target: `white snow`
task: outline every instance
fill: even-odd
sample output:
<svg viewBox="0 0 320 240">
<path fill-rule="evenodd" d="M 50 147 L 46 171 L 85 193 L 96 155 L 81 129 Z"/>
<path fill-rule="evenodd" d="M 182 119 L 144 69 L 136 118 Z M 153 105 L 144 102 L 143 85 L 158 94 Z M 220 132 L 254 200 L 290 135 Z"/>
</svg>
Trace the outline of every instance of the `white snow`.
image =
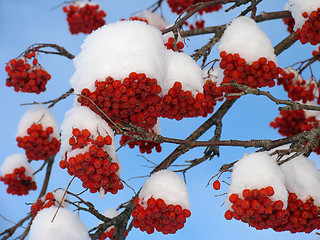
<svg viewBox="0 0 320 240">
<path fill-rule="evenodd" d="M 160 135 L 161 133 L 161 127 L 160 122 L 158 117 L 157 122 L 156 124 L 153 128 L 154 133 Z"/>
<path fill-rule="evenodd" d="M 216 82 L 219 86 L 221 82 L 218 81 L 218 72 L 220 68 L 216 67 L 217 68 L 207 68 L 203 69 L 202 74 L 203 72 L 203 76 L 204 82 L 207 80 L 211 80 L 212 82 Z"/>
<path fill-rule="evenodd" d="M 144 10 L 143 12 L 135 14 L 134 16 L 147 20 L 149 25 L 153 26 L 161 30 L 165 29 L 169 24 L 161 15 L 156 12 L 152 12 L 148 10 Z"/>
<path fill-rule="evenodd" d="M 76 103 L 71 109 L 66 112 L 64 119 L 61 125 L 61 157 L 64 158 L 65 156 L 65 152 L 68 152 L 68 157 L 74 156 L 79 153 L 83 153 L 89 150 L 87 149 L 91 146 L 89 145 L 84 148 L 80 149 L 75 149 L 71 152 L 71 147 L 69 144 L 69 139 L 73 136 L 72 133 L 73 128 L 77 128 L 81 130 L 86 129 L 90 131 L 91 135 L 95 140 L 98 135 L 104 137 L 108 135 L 112 138 L 112 145 L 106 145 L 102 148 L 108 153 L 112 159 L 112 161 L 118 163 L 119 167 L 118 176 L 121 172 L 121 168 L 119 159 L 116 153 L 116 148 L 115 139 L 113 131 L 106 121 L 101 118 L 100 116 L 95 113 L 89 108 L 85 106 L 82 106 Z"/>
<path fill-rule="evenodd" d="M 63 239 L 74 240 L 90 240 L 87 228 L 80 220 L 75 213 L 71 210 L 63 208 L 60 208 L 57 215 L 53 222 L 51 222 L 55 213 L 57 209 L 56 207 L 50 207 L 42 210 L 37 214 L 31 226 L 29 240 L 44 240 L 42 239 L 51 240 Z"/>
<path fill-rule="evenodd" d="M 304 201 L 308 199 L 311 195 L 315 201 L 315 205 L 320 206 L 320 173 L 313 161 L 302 155 L 301 155 L 281 165 L 280 167 L 286 178 L 286 186 L 289 192 L 297 193 L 298 198 Z"/>
<path fill-rule="evenodd" d="M 310 117 L 314 117 L 318 120 L 320 120 L 320 111 L 314 110 L 307 110 L 303 109 L 304 113 L 305 111 L 305 116 L 306 118 Z M 309 101 L 305 103 L 306 105 L 315 106 L 320 106 L 314 101 Z M 304 104 L 302 103 L 304 102 L 300 101 L 301 104 Z"/>
<path fill-rule="evenodd" d="M 291 12 L 292 16 L 295 20 L 294 32 L 295 31 L 301 28 L 307 19 L 303 17 L 302 18 L 302 13 L 307 11 L 308 15 L 313 11 L 317 11 L 317 10 L 320 6 L 320 1 L 318 0 L 289 0 L 288 5 L 288 10 Z"/>
<path fill-rule="evenodd" d="M 168 67 L 167 71 L 166 80 L 163 87 L 163 95 L 167 94 L 169 89 L 173 87 L 174 83 L 177 81 L 182 84 L 182 90 L 186 91 L 190 90 L 195 96 L 198 92 L 203 93 L 203 89 L 204 81 L 202 75 L 202 71 L 199 65 L 188 55 L 184 53 L 180 52 L 175 52 L 171 50 L 167 50 L 168 62 Z"/>
<path fill-rule="evenodd" d="M 226 205 L 227 209 L 231 209 L 231 204 L 229 200 L 229 196 L 234 193 L 243 199 L 242 194 L 243 189 L 259 189 L 264 188 L 268 186 L 272 186 L 274 190 L 274 195 L 269 198 L 273 201 L 280 200 L 284 203 L 284 209 L 286 208 L 287 204 L 288 193 L 285 184 L 285 177 L 276 161 L 265 152 L 258 152 L 245 155 L 234 165 L 233 171 L 231 175 L 231 183 L 229 187 L 228 195 L 226 199 Z"/>
<path fill-rule="evenodd" d="M 87 1 L 81 1 L 77 0 L 73 2 L 72 1 L 71 5 L 76 6 L 78 6 L 80 8 L 84 7 L 86 5 L 92 5 L 94 6 L 99 4 Z M 98 11 L 100 9 L 99 7 Z"/>
<path fill-rule="evenodd" d="M 147 207 L 147 200 L 152 197 L 156 199 L 161 198 L 164 200 L 167 205 L 170 204 L 176 205 L 179 204 L 184 209 L 190 210 L 190 205 L 188 193 L 186 185 L 182 179 L 175 173 L 171 171 L 167 170 L 161 170 L 154 173 L 150 176 L 143 185 L 141 190 L 139 194 L 140 205 Z"/>
<path fill-rule="evenodd" d="M 71 86 L 75 89 L 75 93 L 80 93 L 83 88 L 87 88 L 92 91 L 94 89 L 94 83 L 97 79 L 102 80 L 109 76 L 121 80 L 129 76 L 130 72 L 145 73 L 148 77 L 157 79 L 158 83 L 163 82 L 166 71 L 166 49 L 163 44 L 161 32 L 156 28 L 140 21 L 120 21 L 118 22 L 109 24 L 102 27 L 88 35 L 81 47 L 81 51 L 74 59 L 75 72 L 70 80 Z"/>
<path fill-rule="evenodd" d="M 69 204 L 69 203 L 65 201 L 68 200 L 69 200 L 69 196 L 66 192 L 66 195 L 65 192 L 67 190 L 59 188 L 52 192 L 54 196 L 54 199 L 59 203 L 60 203 L 63 197 L 64 193 L 65 195 L 62 203 L 61 206 L 65 208 L 68 208 Z M 58 207 L 58 204 L 55 205 Z"/>
<path fill-rule="evenodd" d="M 34 171 L 32 167 L 28 161 L 25 155 L 23 154 L 16 153 L 9 156 L 5 159 L 3 163 L 0 167 L 1 175 L 4 176 L 7 174 L 9 174 L 13 173 L 16 168 L 25 167 L 25 173 L 23 173 L 27 176 L 31 176 L 34 181 Z"/>
<path fill-rule="evenodd" d="M 233 19 L 225 31 L 222 37 L 218 46 L 218 49 L 220 52 L 225 51 L 233 54 L 237 53 L 246 60 L 247 64 L 251 64 L 256 61 L 261 57 L 266 57 L 269 61 L 273 61 L 277 65 L 277 59 L 271 42 L 267 35 L 261 30 L 256 22 L 252 19 L 244 16 Z"/>
<path fill-rule="evenodd" d="M 43 104 L 34 104 L 26 111 L 19 122 L 16 137 L 18 136 L 22 137 L 28 135 L 27 130 L 31 125 L 36 124 L 41 124 L 44 130 L 48 127 L 52 127 L 54 132 L 50 135 L 50 139 L 55 138 L 58 140 L 60 139 L 59 134 L 59 126 L 51 112 L 47 106 Z"/>
</svg>

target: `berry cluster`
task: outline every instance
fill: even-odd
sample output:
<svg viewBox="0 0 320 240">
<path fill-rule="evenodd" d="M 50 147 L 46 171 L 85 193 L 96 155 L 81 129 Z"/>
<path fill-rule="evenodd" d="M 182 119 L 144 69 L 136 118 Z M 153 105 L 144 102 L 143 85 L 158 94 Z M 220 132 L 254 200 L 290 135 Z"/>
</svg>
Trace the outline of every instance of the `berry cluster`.
<svg viewBox="0 0 320 240">
<path fill-rule="evenodd" d="M 167 0 L 167 2 L 172 12 L 176 12 L 177 14 L 181 14 L 181 13 L 186 10 L 191 12 L 192 8 L 188 8 L 192 5 L 196 4 L 200 2 L 207 2 L 211 0 L 183 0 L 185 1 L 177 0 Z M 208 13 L 211 12 L 220 10 L 222 7 L 222 5 L 221 4 L 217 4 L 205 8 L 199 11 L 199 14 L 201 14 L 204 12 Z"/>
<path fill-rule="evenodd" d="M 114 236 L 115 232 L 115 228 L 113 226 L 109 228 L 104 232 L 103 232 L 101 236 L 98 240 L 106 240 L 104 239 L 109 238 L 111 240 L 116 240 L 116 238 Z M 125 237 L 127 237 L 128 233 L 128 229 L 125 233 Z"/>
<path fill-rule="evenodd" d="M 205 20 L 197 20 L 194 24 L 194 25 L 187 22 L 187 21 L 183 24 L 189 27 L 191 29 L 196 29 L 203 28 L 205 23 Z"/>
<path fill-rule="evenodd" d="M 30 190 L 36 190 L 37 186 L 32 177 L 25 174 L 26 169 L 22 165 L 22 167 L 14 169 L 13 173 L 9 173 L 4 175 L 0 177 L 0 181 L 4 181 L 4 184 L 8 185 L 7 192 L 7 193 L 15 195 L 19 195 L 19 196 L 28 194 Z"/>
<path fill-rule="evenodd" d="M 287 31 L 290 33 L 294 32 L 293 27 L 294 29 L 295 22 L 294 18 L 290 17 L 288 18 L 286 18 L 282 19 L 285 25 L 287 25 Z"/>
<path fill-rule="evenodd" d="M 60 141 L 55 138 L 51 136 L 53 132 L 53 127 L 47 127 L 47 129 L 43 129 L 43 126 L 40 124 L 32 124 L 27 130 L 28 135 L 24 136 L 18 136 L 16 139 L 18 143 L 18 147 L 23 148 L 25 151 L 26 155 L 29 160 L 43 160 L 47 159 L 51 156 L 53 156 L 59 151 L 60 147 Z"/>
<path fill-rule="evenodd" d="M 120 121 L 130 122 L 138 126 L 148 129 L 152 129 L 157 122 L 157 117 L 159 117 L 161 108 L 160 101 L 160 97 L 157 95 L 161 92 L 161 88 L 157 83 L 156 79 L 149 78 L 143 73 L 130 72 L 129 77 L 122 80 L 116 80 L 111 77 L 107 77 L 104 81 L 96 81 L 95 84 L 96 90 L 92 92 L 86 88 L 81 91 L 82 96 L 77 99 L 81 104 L 89 107 L 96 113 L 105 119 L 104 115 L 98 110 L 92 102 L 93 102 L 107 115 L 116 123 Z"/>
<path fill-rule="evenodd" d="M 215 101 L 208 101 L 203 93 L 197 93 L 195 97 L 193 96 L 192 92 L 188 90 L 184 91 L 180 82 L 175 82 L 173 86 L 168 91 L 161 100 L 162 106 L 163 106 L 161 112 L 161 117 L 166 118 L 180 120 L 186 117 L 196 117 L 201 116 L 206 117 L 208 113 L 213 113 L 213 108 L 216 103 Z"/>
<path fill-rule="evenodd" d="M 312 11 L 309 15 L 306 11 L 302 13 L 303 18 L 307 19 L 301 28 L 296 30 L 297 36 L 296 34 L 296 39 L 301 41 L 300 42 L 303 44 L 310 42 L 311 45 L 315 45 L 319 43 L 320 43 L 320 8 L 318 8 L 317 11 Z"/>
<path fill-rule="evenodd" d="M 270 123 L 270 126 L 276 129 L 278 128 L 278 132 L 282 135 L 288 137 L 293 136 L 302 132 L 311 130 L 314 126 L 318 125 L 317 120 L 314 116 L 311 116 L 307 118 L 305 113 L 304 110 L 300 109 L 298 110 L 285 110 L 280 112 L 280 116 L 276 117 L 274 121 Z"/>
<path fill-rule="evenodd" d="M 167 44 L 166 42 L 165 45 L 167 48 L 168 49 L 170 49 L 174 51 L 183 52 L 182 50 L 184 47 L 184 43 L 180 41 L 177 41 L 176 46 L 174 46 L 174 39 L 175 38 L 172 37 L 168 38 Z"/>
<path fill-rule="evenodd" d="M 9 76 L 6 80 L 6 86 L 13 87 L 16 92 L 26 92 L 39 94 L 41 92 L 45 92 L 46 88 L 47 81 L 51 79 L 50 74 L 39 65 L 38 60 L 34 57 L 36 56 L 35 52 L 30 52 L 26 54 L 26 57 L 21 57 L 10 60 L 8 64 L 6 65 L 5 70 Z M 31 66 L 28 62 L 28 59 L 30 59 L 33 58 Z"/>
<path fill-rule="evenodd" d="M 266 57 L 261 57 L 256 61 L 254 61 L 251 65 L 247 64 L 245 59 L 240 57 L 240 55 L 236 53 L 235 54 L 229 53 L 225 51 L 221 51 L 220 54 L 221 59 L 220 63 L 220 67 L 223 71 L 224 77 L 222 83 L 229 83 L 232 81 L 249 86 L 253 88 L 267 87 L 273 87 L 275 84 L 274 79 L 277 78 L 280 71 L 280 68 L 272 61 L 268 61 Z M 234 92 L 234 88 L 229 86 L 223 87 L 225 92 Z"/>
<path fill-rule="evenodd" d="M 75 3 L 71 3 L 68 7 L 66 6 L 63 7 L 63 11 L 68 14 L 67 15 L 67 20 L 69 25 L 69 29 L 71 33 L 72 34 L 76 34 L 81 33 L 90 34 L 92 31 L 97 29 L 102 26 L 106 23 L 104 19 L 102 18 L 106 17 L 106 15 L 105 11 L 100 9 L 98 4 L 87 3 L 85 4 L 79 4 L 79 1 Z"/>
<path fill-rule="evenodd" d="M 56 199 L 54 198 L 54 194 L 52 192 L 48 192 L 45 196 L 38 199 L 37 200 L 37 201 L 33 203 L 31 207 L 31 211 L 33 214 L 33 219 L 36 216 L 38 212 L 45 208 L 48 208 L 52 206 L 56 205 Z"/>
<path fill-rule="evenodd" d="M 151 153 L 153 148 L 159 153 L 162 151 L 161 143 L 150 141 L 144 141 L 140 140 L 132 141 L 132 138 L 128 136 L 124 135 L 123 134 L 120 140 L 120 144 L 121 146 L 127 144 L 130 148 L 134 148 L 135 146 L 139 146 L 139 149 L 142 154 L 145 153 L 149 154 Z"/>
<path fill-rule="evenodd" d="M 301 75 L 295 76 L 299 73 L 289 72 L 281 69 L 281 74 L 277 80 L 277 84 L 279 85 L 283 85 L 284 90 L 288 93 L 288 97 L 294 101 L 298 101 L 302 100 L 303 103 L 307 103 L 308 101 L 312 101 L 316 98 L 314 94 L 316 86 L 316 82 L 311 82 L 307 83 L 304 79 L 298 77 Z"/>
<path fill-rule="evenodd" d="M 118 164 L 109 160 L 110 157 L 107 151 L 104 150 L 104 147 L 112 144 L 112 138 L 108 135 L 104 137 L 99 134 L 95 139 L 87 128 L 82 130 L 75 128 L 71 131 L 73 136 L 69 138 L 69 145 L 71 146 L 71 151 L 68 157 L 68 152 L 65 153 L 66 157 L 60 161 L 59 165 L 63 169 L 67 168 L 69 174 L 78 177 L 83 182 L 82 186 L 89 189 L 92 194 L 101 190 L 105 193 L 110 192 L 115 195 L 119 190 L 123 189 L 123 185 L 118 175 L 119 168 Z M 72 150 L 76 150 L 74 156 L 70 156 L 73 152 Z"/>
<path fill-rule="evenodd" d="M 174 234 L 178 230 L 183 228 L 187 218 L 191 216 L 191 212 L 187 209 L 183 209 L 180 205 L 166 204 L 164 200 L 160 198 L 156 199 L 150 197 L 146 202 L 146 208 L 139 198 L 136 198 L 134 202 L 136 207 L 132 212 L 133 222 L 133 226 L 136 228 L 140 228 L 141 231 L 146 231 L 148 234 L 152 234 L 155 230 L 164 234 Z"/>
<path fill-rule="evenodd" d="M 207 101 L 208 102 L 212 103 L 215 105 L 217 101 L 222 101 L 223 99 L 223 91 L 221 86 L 217 86 L 217 82 L 215 82 L 210 79 L 207 79 L 205 83 L 203 89 L 204 95 Z"/>
<path fill-rule="evenodd" d="M 288 201 L 288 205 L 286 209 L 283 209 L 284 205 L 282 201 L 278 200 L 273 202 L 270 198 L 274 193 L 273 187 L 269 186 L 260 190 L 256 189 L 244 189 L 241 197 L 234 193 L 229 196 L 229 200 L 232 204 L 231 210 L 227 210 L 224 217 L 228 220 L 234 219 L 242 221 L 259 230 L 271 228 L 278 232 L 285 231 L 290 231 L 291 233 L 302 232 L 310 233 L 315 229 L 319 229 L 320 225 L 319 207 L 314 205 L 313 200 L 311 197 L 305 202 L 297 198 L 296 193 L 289 193 Z"/>
</svg>

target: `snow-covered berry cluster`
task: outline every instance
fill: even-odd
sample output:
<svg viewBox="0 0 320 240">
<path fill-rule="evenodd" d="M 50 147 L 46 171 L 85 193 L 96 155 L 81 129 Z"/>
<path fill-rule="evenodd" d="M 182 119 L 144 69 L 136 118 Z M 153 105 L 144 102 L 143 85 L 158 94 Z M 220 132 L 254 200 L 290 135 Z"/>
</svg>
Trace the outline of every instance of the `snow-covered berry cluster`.
<svg viewBox="0 0 320 240">
<path fill-rule="evenodd" d="M 63 6 L 63 10 L 67 15 L 67 20 L 71 34 L 75 34 L 82 33 L 88 34 L 102 26 L 106 23 L 104 19 L 107 16 L 104 10 L 100 9 L 99 5 L 91 2 L 79 1 L 74 1 L 67 6 Z"/>
<path fill-rule="evenodd" d="M 66 113 L 65 118 L 61 126 L 62 132 L 62 137 L 61 154 L 62 158 L 59 164 L 62 169 L 66 169 L 70 175 L 78 177 L 82 182 L 82 186 L 89 189 L 91 193 L 99 192 L 103 197 L 108 191 L 115 195 L 119 190 L 123 189 L 123 185 L 119 177 L 120 173 L 120 164 L 117 156 L 115 152 L 115 142 L 113 133 L 111 129 L 108 125 L 102 118 L 87 107 L 80 106 L 76 105 Z M 83 119 L 87 119 L 87 123 L 82 123 Z"/>
<path fill-rule="evenodd" d="M 30 160 L 43 160 L 47 159 L 51 156 L 56 155 L 60 148 L 60 141 L 56 138 L 50 136 L 53 132 L 53 128 L 49 126 L 45 130 L 41 124 L 32 124 L 27 130 L 28 135 L 21 137 L 19 135 L 16 139 L 19 147 L 24 149 L 27 157 Z"/>
<path fill-rule="evenodd" d="M 33 170 L 26 157 L 22 154 L 13 154 L 6 158 L 3 164 L 0 169 L 1 173 L 0 181 L 4 182 L 7 186 L 8 184 L 7 193 L 15 195 L 19 195 L 19 196 L 28 194 L 30 190 L 36 190 L 37 186 L 33 174 Z"/>
<path fill-rule="evenodd" d="M 55 156 L 60 149 L 60 139 L 58 129 L 58 125 L 54 117 L 50 111 L 45 105 L 41 104 L 36 104 L 29 108 L 25 113 L 21 119 L 18 126 L 18 130 L 16 135 L 16 139 L 19 147 L 23 148 L 28 159 L 31 160 L 43 160 L 47 159 L 51 156 Z"/>
<path fill-rule="evenodd" d="M 278 166 L 274 158 L 270 157 L 267 153 L 255 153 L 245 156 L 236 163 L 232 176 L 232 180 L 228 195 L 228 199 L 226 200 L 227 210 L 224 217 L 228 220 L 234 219 L 240 220 L 259 230 L 271 228 L 276 231 L 290 231 L 291 233 L 302 232 L 310 233 L 315 229 L 319 229 L 320 225 L 319 206 L 319 196 L 316 189 L 319 184 L 319 172 L 312 161 L 302 156 L 294 159 L 280 166 Z M 310 180 L 307 182 L 313 181 L 314 185 L 302 190 L 301 187 L 305 185 L 304 180 L 304 175 L 306 168 L 310 173 Z M 256 187 L 264 185 L 266 187 Z M 245 169 L 249 170 L 244 173 Z"/>
<path fill-rule="evenodd" d="M 61 189 L 58 189 L 52 192 L 48 192 L 45 196 L 42 197 L 37 199 L 37 201 L 33 203 L 31 207 L 31 211 L 33 214 L 33 218 L 35 218 L 39 211 L 40 211 L 46 208 L 50 208 L 52 206 L 58 207 L 59 206 L 63 196 L 64 196 L 64 198 L 61 204 L 61 207 L 68 207 L 69 203 L 68 203 L 64 200 L 68 200 L 68 194 L 64 194 L 65 190 Z"/>
<path fill-rule="evenodd" d="M 140 229 L 141 231 L 145 231 L 149 234 L 153 233 L 155 230 L 163 233 L 164 234 L 173 234 L 178 230 L 184 227 L 187 218 L 191 216 L 189 199 L 186 186 L 182 179 L 174 172 L 167 170 L 162 170 L 152 174 L 143 185 L 138 197 L 134 200 L 135 208 L 132 213 L 133 221 L 133 226 Z"/>
<path fill-rule="evenodd" d="M 50 75 L 45 69 L 41 67 L 37 60 L 35 52 L 28 52 L 25 57 L 20 57 L 10 60 L 5 67 L 5 71 L 7 72 L 8 76 L 6 80 L 6 86 L 13 87 L 16 92 L 25 92 L 34 93 L 38 94 L 45 91 L 47 82 L 51 79 Z M 27 61 L 33 57 L 32 65 Z"/>
<path fill-rule="evenodd" d="M 277 80 L 277 84 L 279 85 L 283 85 L 284 90 L 288 93 L 288 97 L 294 101 L 303 101 L 301 102 L 306 103 L 309 101 L 313 101 L 317 96 L 319 92 L 315 79 L 311 78 L 308 80 L 304 80 L 302 77 L 295 69 L 291 68 L 288 68 L 283 70 L 281 69 L 280 71 L 280 75 Z"/>
<path fill-rule="evenodd" d="M 320 8 L 316 9 L 318 10 L 312 11 L 309 15 L 306 11 L 302 13 L 302 17 L 306 19 L 306 20 L 301 29 L 297 29 L 296 32 L 297 34 L 296 39 L 301 41 L 300 42 L 303 44 L 309 43 L 313 45 L 317 45 L 320 41 Z"/>
<path fill-rule="evenodd" d="M 173 37 L 169 37 L 166 43 L 165 42 L 165 46 L 166 46 L 168 50 L 170 49 L 174 51 L 182 52 L 184 50 L 182 50 L 184 47 L 184 43 L 181 41 L 177 41 L 176 46 L 176 48 L 174 44 L 174 39 Z"/>
<path fill-rule="evenodd" d="M 104 146 L 112 144 L 112 138 L 108 135 L 104 137 L 100 134 L 95 138 L 91 137 L 91 132 L 87 129 L 81 130 L 77 128 L 73 128 L 72 133 L 73 136 L 69 138 L 69 143 L 71 147 L 71 150 L 82 149 L 83 151 L 79 152 L 75 151 L 74 156 L 70 154 L 60 161 L 60 167 L 63 169 L 67 168 L 69 174 L 78 177 L 83 183 L 83 187 L 89 189 L 93 193 L 100 191 L 100 188 L 103 188 L 105 192 L 110 192 L 115 195 L 119 190 L 123 189 L 123 185 L 120 180 L 117 174 L 119 170 L 119 164 L 110 161 L 108 152 L 104 150 Z"/>
<path fill-rule="evenodd" d="M 174 12 L 178 14 L 180 14 L 184 11 L 190 11 L 193 9 L 189 7 L 191 6 L 201 2 L 207 2 L 210 0 L 187 0 L 183 1 L 177 0 L 167 0 L 167 2 L 172 12 Z M 210 6 L 203 9 L 199 11 L 199 13 L 200 15 L 205 12 L 207 13 L 220 10 L 222 7 L 222 5 L 220 4 L 217 4 Z"/>
<path fill-rule="evenodd" d="M 133 141 L 131 137 L 124 135 L 122 135 L 120 141 L 120 145 L 122 146 L 126 144 L 131 148 L 133 148 L 136 146 L 138 146 L 140 151 L 142 154 L 145 153 L 149 154 L 151 153 L 153 148 L 155 148 L 156 152 L 160 153 L 162 150 L 161 143 L 150 141 L 141 140 L 137 140 Z"/>
</svg>

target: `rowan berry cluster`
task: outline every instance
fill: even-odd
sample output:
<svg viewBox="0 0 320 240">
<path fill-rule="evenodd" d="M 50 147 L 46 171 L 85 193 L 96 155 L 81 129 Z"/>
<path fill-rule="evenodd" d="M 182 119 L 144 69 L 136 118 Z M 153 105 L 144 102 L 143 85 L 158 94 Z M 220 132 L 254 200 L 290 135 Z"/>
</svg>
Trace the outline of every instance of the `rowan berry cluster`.
<svg viewBox="0 0 320 240">
<path fill-rule="evenodd" d="M 316 86 L 316 82 L 308 82 L 308 83 L 297 73 L 292 72 L 288 72 L 284 70 L 281 70 L 280 76 L 277 80 L 277 84 L 279 85 L 283 85 L 284 90 L 288 93 L 288 97 L 294 101 L 298 101 L 302 100 L 303 103 L 307 103 L 309 101 L 313 101 L 315 98 L 315 94 L 314 96 Z"/>
<path fill-rule="evenodd" d="M 110 156 L 104 147 L 112 144 L 112 138 L 108 135 L 104 137 L 101 134 L 94 138 L 88 129 L 81 130 L 77 128 L 73 128 L 72 133 L 73 136 L 69 138 L 69 145 L 72 147 L 68 157 L 68 152 L 66 152 L 65 158 L 61 160 L 59 164 L 62 169 L 67 168 L 69 174 L 78 177 L 83 182 L 82 186 L 89 189 L 91 193 L 94 193 L 103 190 L 105 193 L 110 192 L 115 195 L 119 190 L 123 189 L 123 185 L 118 175 L 119 168 L 118 164 L 109 160 Z"/>
<path fill-rule="evenodd" d="M 162 104 L 161 117 L 166 118 L 180 120 L 186 117 L 196 117 L 201 116 L 206 117 L 208 113 L 213 113 L 213 108 L 216 102 L 207 101 L 207 100 L 204 94 L 199 92 L 194 96 L 190 90 L 184 91 L 180 82 L 175 82 L 172 88 L 170 88 L 167 94 L 165 94 L 161 100 Z"/>
<path fill-rule="evenodd" d="M 183 50 L 182 50 L 184 47 L 184 43 L 180 41 L 177 41 L 176 45 L 176 47 L 174 43 L 174 39 L 175 38 L 172 37 L 168 38 L 167 44 L 166 42 L 165 45 L 169 51 L 169 49 L 170 49 L 174 51 L 183 52 Z"/>
<path fill-rule="evenodd" d="M 39 65 L 36 56 L 35 52 L 28 52 L 25 57 L 20 57 L 10 60 L 5 67 L 5 71 L 7 72 L 8 76 L 6 80 L 6 86 L 13 87 L 16 92 L 25 92 L 34 93 L 38 94 L 45 91 L 47 82 L 51 79 L 50 74 Z M 33 57 L 32 65 L 27 61 Z"/>
<path fill-rule="evenodd" d="M 197 20 L 194 24 L 194 25 L 187 22 L 187 20 L 184 24 L 184 25 L 189 27 L 191 29 L 196 29 L 203 28 L 205 24 L 205 20 L 201 19 L 203 20 Z"/>
<path fill-rule="evenodd" d="M 220 64 L 220 68 L 223 69 L 223 73 L 224 75 L 222 83 L 229 83 L 232 81 L 249 86 L 253 88 L 267 87 L 274 87 L 275 83 L 274 79 L 277 78 L 280 71 L 280 68 L 272 61 L 268 61 L 268 59 L 264 57 L 261 57 L 250 65 L 246 63 L 246 60 L 236 53 L 235 54 L 229 53 L 225 51 L 221 51 L 220 54 L 221 59 Z M 234 92 L 234 87 L 226 86 L 222 88 L 226 92 Z"/>
<path fill-rule="evenodd" d="M 167 0 L 167 2 L 172 12 L 176 12 L 177 14 L 181 14 L 181 13 L 186 10 L 191 12 L 192 8 L 188 8 L 192 5 L 202 2 L 207 2 L 211 0 L 187 0 L 183 1 L 179 0 Z M 199 11 L 199 14 L 201 14 L 204 12 L 208 13 L 211 12 L 220 10 L 222 7 L 222 5 L 220 4 L 215 4 L 217 5 L 210 6 L 203 9 Z"/>
<path fill-rule="evenodd" d="M 67 13 L 67 20 L 71 34 L 76 34 L 81 33 L 90 34 L 92 31 L 97 29 L 102 26 L 106 23 L 104 19 L 106 15 L 105 11 L 100 9 L 98 4 L 87 3 L 83 4 L 79 1 L 74 2 L 76 3 L 72 3 L 68 6 L 64 6 L 63 9 L 64 12 Z"/>
<path fill-rule="evenodd" d="M 302 132 L 311 130 L 314 126 L 318 125 L 317 121 L 319 121 L 313 116 L 306 117 L 304 110 L 300 109 L 297 110 L 285 110 L 280 112 L 280 116 L 276 117 L 274 121 L 270 123 L 270 126 L 276 129 L 278 128 L 278 132 L 282 135 L 288 137 L 293 136 Z"/>
<path fill-rule="evenodd" d="M 43 160 L 47 159 L 51 156 L 56 155 L 60 148 L 60 141 L 56 138 L 51 136 L 53 133 L 53 128 L 49 126 L 44 130 L 42 124 L 32 124 L 27 130 L 28 135 L 24 136 L 18 136 L 16 139 L 19 147 L 24 149 L 26 155 L 29 160 Z"/>
<path fill-rule="evenodd" d="M 159 117 L 161 108 L 159 95 L 161 91 L 161 88 L 158 84 L 156 79 L 149 78 L 143 73 L 131 72 L 128 78 L 121 80 L 116 80 L 109 76 L 103 81 L 95 81 L 96 90 L 92 92 L 86 88 L 81 91 L 81 96 L 77 99 L 82 105 L 87 106 L 100 116 L 105 119 L 105 117 L 95 106 L 92 102 L 93 102 L 107 115 L 116 123 L 120 121 L 130 122 L 138 126 L 148 129 L 152 129 L 157 122 L 157 117 Z"/>
<path fill-rule="evenodd" d="M 162 151 L 161 143 L 150 141 L 144 141 L 140 140 L 132 141 L 132 138 L 128 136 L 124 135 L 123 134 L 120 140 L 120 145 L 122 146 L 126 144 L 131 148 L 133 148 L 136 146 L 138 146 L 140 151 L 142 154 L 145 153 L 149 154 L 151 153 L 153 148 L 159 153 Z"/>
<path fill-rule="evenodd" d="M 273 201 L 269 198 L 274 195 L 273 187 L 269 186 L 261 189 L 244 189 L 241 196 L 235 193 L 234 193 L 229 196 L 229 200 L 232 204 L 231 209 L 225 212 L 225 218 L 228 220 L 234 219 L 242 221 L 259 230 L 271 228 L 278 232 L 283 231 L 290 231 L 291 233 L 302 232 L 310 233 L 312 231 L 320 227 L 319 207 L 314 205 L 313 200 L 311 197 L 305 202 L 299 199 L 295 193 L 289 193 L 288 201 L 288 205 L 286 209 L 284 209 L 284 204 L 281 200 Z"/>
<path fill-rule="evenodd" d="M 134 202 L 136 207 L 132 212 L 133 222 L 133 226 L 136 228 L 140 228 L 141 231 L 145 231 L 149 234 L 152 234 L 155 230 L 164 234 L 174 234 L 178 230 L 183 228 L 187 218 L 191 216 L 191 212 L 187 209 L 183 209 L 178 203 L 177 205 L 169 204 L 167 205 L 164 200 L 160 198 L 156 199 L 152 197 L 147 200 L 136 198 Z M 145 201 L 146 205 L 142 202 Z"/>
<path fill-rule="evenodd" d="M 287 31 L 290 33 L 294 32 L 293 27 L 294 29 L 295 22 L 294 18 L 290 17 L 288 18 L 284 18 L 282 19 L 285 25 L 287 25 Z"/>
<path fill-rule="evenodd" d="M 213 103 L 215 106 L 218 99 L 218 101 L 223 101 L 223 91 L 221 86 L 217 86 L 217 83 L 209 79 L 205 82 L 203 89 L 204 95 L 208 103 Z"/>
<path fill-rule="evenodd" d="M 33 219 L 37 214 L 38 212 L 45 208 L 48 208 L 52 206 L 56 205 L 56 199 L 54 198 L 54 194 L 52 192 L 48 192 L 45 196 L 42 197 L 37 199 L 37 201 L 33 203 L 31 207 L 31 211 L 33 214 Z"/>
<path fill-rule="evenodd" d="M 4 181 L 4 184 L 8 185 L 7 192 L 7 193 L 15 195 L 19 195 L 19 196 L 28 194 L 30 190 L 36 190 L 37 188 L 36 181 L 35 183 L 32 177 L 33 176 L 30 176 L 26 175 L 25 171 L 27 170 L 23 166 L 19 168 L 15 168 L 13 172 L 0 177 L 0 181 Z"/>
<path fill-rule="evenodd" d="M 312 45 L 317 45 L 320 41 L 320 9 L 319 7 L 316 11 L 312 11 L 309 15 L 307 12 L 303 12 L 302 15 L 306 20 L 301 28 L 296 30 L 297 35 L 296 36 L 296 40 L 301 40 L 299 41 L 303 44 L 309 43 L 308 42 Z"/>
<path fill-rule="evenodd" d="M 114 236 L 115 232 L 115 228 L 113 226 L 109 228 L 104 232 L 103 232 L 101 236 L 98 240 L 104 240 L 108 238 L 111 240 L 116 240 L 116 238 Z M 127 237 L 128 233 L 128 231 L 125 232 L 125 237 Z"/>
</svg>

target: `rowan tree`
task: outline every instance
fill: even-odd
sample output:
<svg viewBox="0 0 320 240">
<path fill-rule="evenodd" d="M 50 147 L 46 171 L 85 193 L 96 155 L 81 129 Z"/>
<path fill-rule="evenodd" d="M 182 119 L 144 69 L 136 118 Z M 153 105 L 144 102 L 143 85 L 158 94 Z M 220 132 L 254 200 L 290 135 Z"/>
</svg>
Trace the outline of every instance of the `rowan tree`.
<svg viewBox="0 0 320 240">
<path fill-rule="evenodd" d="M 61 4 L 56 7 L 38 2 L 39 17 L 28 14 L 33 5 L 17 7 L 15 16 L 6 16 L 9 28 L 13 18 L 20 17 L 19 29 L 10 28 L 4 36 L 5 52 L 1 74 L 3 80 L 2 109 L 4 113 L 1 144 L 5 149 L 1 153 L 1 191 L 3 206 L 0 216 L 3 228 L 0 233 L 1 239 L 100 239 L 209 238 L 213 235 L 226 238 L 242 237 L 258 238 L 282 235 L 291 239 L 307 234 L 316 235 L 320 225 L 319 171 L 316 166 L 319 149 L 319 99 L 318 70 L 320 34 L 320 3 L 316 0 L 293 0 L 274 3 L 250 0 L 232 1 L 228 0 L 192 1 L 161 0 L 154 2 L 138 2 L 126 1 L 115 3 L 75 1 Z M 43 28 L 36 27 L 36 22 L 43 22 Z M 13 5 L 4 2 L 4 10 Z"/>
</svg>

